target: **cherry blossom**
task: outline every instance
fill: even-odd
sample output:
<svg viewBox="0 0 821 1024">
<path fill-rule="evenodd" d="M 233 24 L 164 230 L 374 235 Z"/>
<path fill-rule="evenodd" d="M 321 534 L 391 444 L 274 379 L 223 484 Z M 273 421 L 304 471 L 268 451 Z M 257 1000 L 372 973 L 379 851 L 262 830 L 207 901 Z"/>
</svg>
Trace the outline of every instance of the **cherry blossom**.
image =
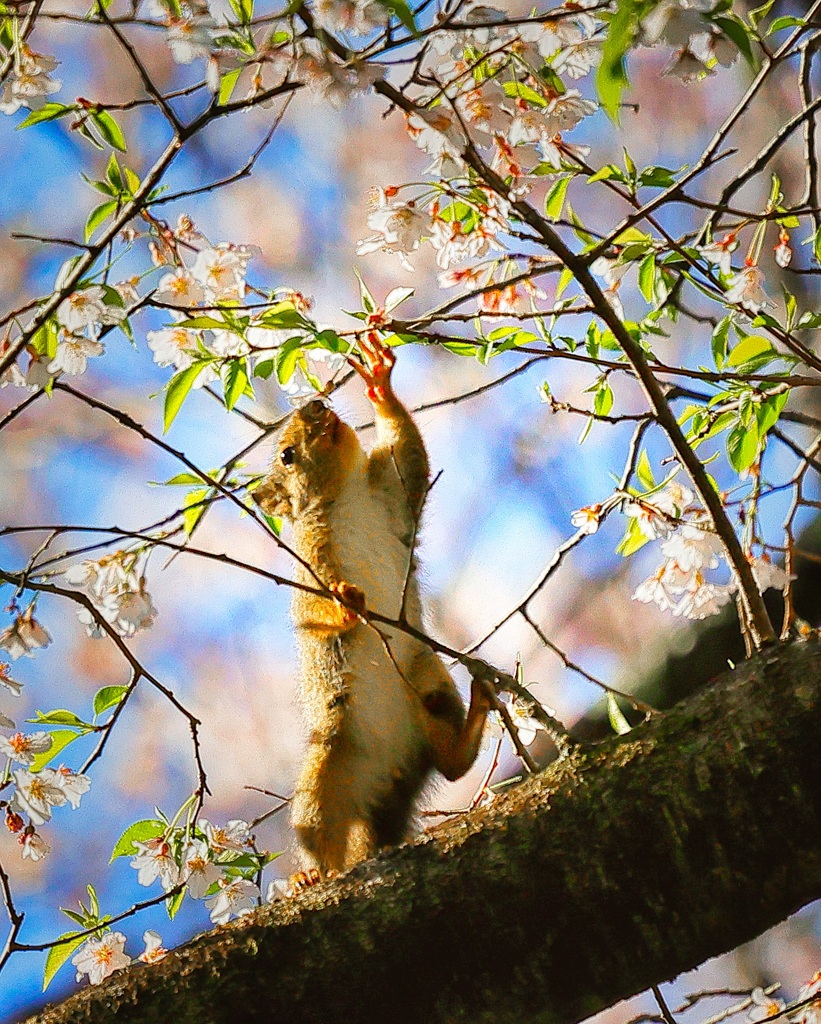
<svg viewBox="0 0 821 1024">
<path fill-rule="evenodd" d="M 792 1018 L 795 1024 L 821 1024 L 821 971 L 817 971 L 808 983 L 799 989 L 797 1000 L 801 1002 L 808 1000 L 813 1000 L 809 1004 L 801 1008 Z"/>
<path fill-rule="evenodd" d="M 148 929 L 143 933 L 143 940 L 145 947 L 144 951 L 139 955 L 137 959 L 148 964 L 152 964 L 160 962 L 167 955 L 168 950 L 162 946 L 162 938 L 156 931 Z"/>
<path fill-rule="evenodd" d="M 154 354 L 154 361 L 161 367 L 173 366 L 177 372 L 189 368 L 200 354 L 198 350 L 196 333 L 187 329 L 178 327 L 146 332 L 148 346 Z"/>
<path fill-rule="evenodd" d="M 10 803 L 17 810 L 27 815 L 35 825 L 42 825 L 52 817 L 52 807 L 63 806 L 67 801 L 66 792 L 56 783 L 54 770 L 47 768 L 36 774 L 25 769 L 15 770 L 12 774 L 16 788 Z"/>
<path fill-rule="evenodd" d="M 4 753 L 10 759 L 27 766 L 33 763 L 37 754 L 50 750 L 53 741 L 51 735 L 43 730 L 29 734 L 16 733 L 8 737 L 0 736 L 0 752 Z"/>
<path fill-rule="evenodd" d="M 209 888 L 222 877 L 222 868 L 211 860 L 208 846 L 203 840 L 193 839 L 188 844 L 183 852 L 182 861 L 182 873 L 190 896 L 195 899 L 203 899 L 207 894 Z"/>
<path fill-rule="evenodd" d="M 49 72 L 54 71 L 60 62 L 54 58 L 32 52 L 24 42 L 18 47 L 14 67 L 3 85 L 0 95 L 0 113 L 13 114 L 23 106 L 33 110 L 39 109 L 46 103 L 46 97 L 58 91 L 63 83 L 50 77 Z"/>
<path fill-rule="evenodd" d="M 763 286 L 764 276 L 758 266 L 752 265 L 746 267 L 732 277 L 728 282 L 728 287 L 724 297 L 727 304 L 738 303 L 755 314 L 763 307 L 772 304 Z"/>
<path fill-rule="evenodd" d="M 137 855 L 132 858 L 129 865 L 138 871 L 138 881 L 141 885 L 149 886 L 159 877 L 164 890 L 168 891 L 174 888 L 180 880 L 180 869 L 173 854 L 171 846 L 165 837 L 161 836 L 144 842 L 134 841 L 133 845 L 138 851 Z"/>
<path fill-rule="evenodd" d="M 316 23 L 326 30 L 334 34 L 347 33 L 358 36 L 366 36 L 379 29 L 384 28 L 390 19 L 390 15 L 386 6 L 376 0 L 316 0 L 312 5 L 312 12 Z"/>
<path fill-rule="evenodd" d="M 89 983 L 96 986 L 116 971 L 130 965 L 132 959 L 123 952 L 127 937 L 119 932 L 107 932 L 101 939 L 91 938 L 84 943 L 79 952 L 72 957 L 71 962 L 77 969 L 77 980 L 80 981 L 84 975 L 88 976 Z"/>
<path fill-rule="evenodd" d="M 42 859 L 50 853 L 51 848 L 33 828 L 29 827 L 19 836 L 19 841 L 22 848 L 22 858 L 31 860 L 36 862 Z"/>
<path fill-rule="evenodd" d="M 85 289 L 74 292 L 61 302 L 57 309 L 56 316 L 57 322 L 71 334 L 77 334 L 89 327 L 93 333 L 98 325 L 119 324 L 125 316 L 125 308 L 105 303 L 105 291 L 102 286 L 94 285 Z"/>
<path fill-rule="evenodd" d="M 257 885 L 250 881 L 240 877 L 230 880 L 224 878 L 219 881 L 220 891 L 205 901 L 205 905 L 210 911 L 210 919 L 215 924 L 226 924 L 232 915 L 239 916 L 250 912 L 254 907 L 254 901 L 260 897 L 260 891 Z"/>
<path fill-rule="evenodd" d="M 65 795 L 68 802 L 74 810 L 78 808 L 82 796 L 90 789 L 91 780 L 87 775 L 75 772 L 61 764 L 55 771 L 52 777 L 54 784 L 60 788 Z"/>
<path fill-rule="evenodd" d="M 0 662 L 0 685 L 6 688 L 16 696 L 20 695 L 22 688 L 22 684 L 11 678 L 8 674 L 10 667 L 10 663 L 6 663 Z"/>
<path fill-rule="evenodd" d="M 101 355 L 104 351 L 104 345 L 96 340 L 74 335 L 63 335 L 57 346 L 55 355 L 47 367 L 50 374 L 56 374 L 63 372 L 73 376 L 80 375 L 86 371 L 88 358 Z"/>
<path fill-rule="evenodd" d="M 37 649 L 48 646 L 51 642 L 51 637 L 34 617 L 34 602 L 14 620 L 15 621 L 0 634 L 0 649 L 5 649 L 14 661 L 24 655 L 32 656 L 32 652 Z"/>
<path fill-rule="evenodd" d="M 761 987 L 756 987 L 751 993 L 752 1006 L 747 1014 L 747 1020 L 753 1024 L 780 1015 L 787 1005 L 784 1000 L 767 995 Z"/>
<path fill-rule="evenodd" d="M 174 271 L 165 275 L 161 278 L 153 297 L 158 302 L 185 308 L 194 307 L 205 301 L 205 292 L 203 286 L 196 279 L 190 270 L 184 267 L 177 267 Z"/>
<path fill-rule="evenodd" d="M 598 529 L 601 517 L 602 507 L 600 503 L 595 505 L 582 507 L 572 513 L 570 519 L 573 526 L 584 535 L 589 535 L 595 533 Z"/>
<path fill-rule="evenodd" d="M 410 271 L 414 269 L 406 258 L 407 254 L 417 249 L 423 236 L 430 231 L 430 219 L 418 210 L 414 202 L 388 201 L 384 190 L 380 190 L 379 206 L 367 216 L 367 225 L 377 233 L 357 243 L 357 255 L 367 254 L 377 250 L 398 253 L 403 266 Z"/>
<path fill-rule="evenodd" d="M 729 276 L 732 272 L 732 252 L 738 247 L 737 234 L 732 231 L 719 240 L 715 240 L 704 246 L 700 246 L 698 250 L 703 258 L 712 265 L 718 266 L 722 275 Z"/>
<path fill-rule="evenodd" d="M 230 850 L 242 852 L 246 849 L 250 842 L 249 824 L 241 819 L 230 820 L 225 827 L 214 826 L 206 819 L 200 819 L 197 825 L 206 836 L 210 847 L 215 850 Z"/>
</svg>

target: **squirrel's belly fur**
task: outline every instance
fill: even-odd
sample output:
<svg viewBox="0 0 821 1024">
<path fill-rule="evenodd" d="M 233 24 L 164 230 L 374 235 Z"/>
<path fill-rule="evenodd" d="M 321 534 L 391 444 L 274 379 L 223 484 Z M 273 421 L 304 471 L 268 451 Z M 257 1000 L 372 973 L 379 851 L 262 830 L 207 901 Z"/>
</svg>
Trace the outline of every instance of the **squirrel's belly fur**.
<svg viewBox="0 0 821 1024">
<path fill-rule="evenodd" d="M 325 846 L 336 830 L 345 833 L 362 827 L 367 834 L 360 842 L 371 848 L 398 842 L 406 835 L 414 801 L 433 767 L 430 752 L 421 744 L 420 703 L 412 689 L 412 663 L 421 645 L 411 637 L 385 626 L 360 622 L 344 633 L 319 637 L 301 647 L 302 694 L 311 736 L 308 758 L 297 788 L 292 816 L 303 845 L 321 861 L 338 860 L 337 870 L 360 858 L 355 833 L 345 854 L 342 850 L 348 839 L 337 837 L 338 849 L 328 850 Z M 328 534 L 334 538 L 333 559 L 338 576 L 363 590 L 369 609 L 394 619 L 400 616 L 407 581 L 406 612 L 409 622 L 420 626 L 418 585 L 408 563 L 413 554 L 404 541 L 405 523 L 394 523 L 378 493 L 371 489 L 364 473 L 353 473 L 328 511 Z M 322 844 L 322 849 L 312 850 L 314 843 Z"/>
</svg>

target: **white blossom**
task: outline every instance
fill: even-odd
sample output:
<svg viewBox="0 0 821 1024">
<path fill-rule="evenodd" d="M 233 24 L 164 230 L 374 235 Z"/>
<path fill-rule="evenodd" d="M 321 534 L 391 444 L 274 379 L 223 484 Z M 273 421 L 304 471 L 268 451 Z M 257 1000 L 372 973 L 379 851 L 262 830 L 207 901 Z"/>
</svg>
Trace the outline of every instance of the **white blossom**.
<svg viewBox="0 0 821 1024">
<path fill-rule="evenodd" d="M 406 258 L 407 254 L 417 249 L 423 236 L 431 229 L 428 217 L 417 209 L 414 202 L 387 202 L 382 191 L 379 206 L 367 216 L 367 225 L 376 233 L 359 242 L 356 249 L 358 256 L 378 251 L 399 253 L 403 265 L 406 269 L 414 270 Z"/>
<path fill-rule="evenodd" d="M 137 959 L 148 964 L 152 964 L 160 962 L 167 955 L 168 950 L 162 946 L 162 937 L 155 931 L 149 929 L 143 933 L 144 950 Z"/>
<path fill-rule="evenodd" d="M 8 737 L 0 735 L 0 752 L 4 753 L 10 759 L 27 766 L 33 763 L 37 754 L 44 752 L 50 749 L 53 743 L 52 736 L 43 730 L 28 734 L 18 732 Z"/>
<path fill-rule="evenodd" d="M 316 23 L 332 34 L 347 33 L 358 36 L 364 36 L 385 27 L 391 16 L 386 6 L 373 0 L 314 0 L 312 11 Z"/>
<path fill-rule="evenodd" d="M 751 993 L 752 1006 L 747 1014 L 747 1020 L 751 1022 L 760 1022 L 779 1015 L 787 1007 L 784 1000 L 767 995 L 761 987 L 757 987 Z"/>
<path fill-rule="evenodd" d="M 100 285 L 95 285 L 73 293 L 61 302 L 57 309 L 56 318 L 58 323 L 72 334 L 77 334 L 88 328 L 96 329 L 97 324 L 119 324 L 126 315 L 125 308 L 105 303 L 105 290 Z"/>
<path fill-rule="evenodd" d="M 65 336 L 58 342 L 54 358 L 48 365 L 47 370 L 52 374 L 63 372 L 73 376 L 80 375 L 86 371 L 88 358 L 101 355 L 104 351 L 104 345 L 99 341 L 75 335 Z"/>
<path fill-rule="evenodd" d="M 570 519 L 573 526 L 584 535 L 589 535 L 595 533 L 598 529 L 601 517 L 602 507 L 600 503 L 595 505 L 582 507 L 572 513 Z"/>
<path fill-rule="evenodd" d="M 20 45 L 14 67 L 5 81 L 0 94 L 0 113 L 12 114 L 22 107 L 34 110 L 41 108 L 46 103 L 46 97 L 58 91 L 62 84 L 59 80 L 53 79 L 49 75 L 60 63 L 54 58 L 35 53 L 24 43 Z"/>
<path fill-rule="evenodd" d="M 242 915 L 250 912 L 254 907 L 254 902 L 261 894 L 256 884 L 243 878 L 236 878 L 230 881 L 224 878 L 219 881 L 220 890 L 217 894 L 206 900 L 205 905 L 210 911 L 210 919 L 215 924 L 226 924 L 232 915 Z"/>
<path fill-rule="evenodd" d="M 174 888 L 180 880 L 180 869 L 174 857 L 170 843 L 162 836 L 144 842 L 134 841 L 133 845 L 138 851 L 137 855 L 132 858 L 129 865 L 138 871 L 138 882 L 144 886 L 149 886 L 159 877 L 163 888 L 166 892 Z"/>
<path fill-rule="evenodd" d="M 146 335 L 149 347 L 154 354 L 154 361 L 161 367 L 173 366 L 176 371 L 187 370 L 200 355 L 197 344 L 197 337 L 195 332 L 182 328 L 166 328 L 155 331 L 148 331 Z"/>
<path fill-rule="evenodd" d="M 722 275 L 729 276 L 732 272 L 732 253 L 738 246 L 736 233 L 729 233 L 722 239 L 713 241 L 706 245 L 700 246 L 698 250 L 704 259 L 712 265 L 718 266 Z"/>
<path fill-rule="evenodd" d="M 154 299 L 159 302 L 183 308 L 194 307 L 205 301 L 205 293 L 203 287 L 190 270 L 184 267 L 178 267 L 162 277 L 154 294 Z"/>
<path fill-rule="evenodd" d="M 765 276 L 756 265 L 746 267 L 733 276 L 728 282 L 728 288 L 724 297 L 727 304 L 738 303 L 754 313 L 758 313 L 761 308 L 772 304 L 763 286 Z"/>
<path fill-rule="evenodd" d="M 10 667 L 9 663 L 0 662 L 0 685 L 6 688 L 15 696 L 19 696 L 22 689 L 22 684 L 13 679 L 7 674 Z"/>
<path fill-rule="evenodd" d="M 517 730 L 519 740 L 526 747 L 531 745 L 534 741 L 538 732 L 544 729 L 544 725 L 531 715 L 532 705 L 516 698 L 509 706 L 512 720 Z"/>
<path fill-rule="evenodd" d="M 86 974 L 91 985 L 97 985 L 117 970 L 129 966 L 131 959 L 124 952 L 126 936 L 119 932 L 107 932 L 101 939 L 91 938 L 85 942 L 78 953 L 73 956 L 71 962 L 77 969 L 77 981 L 81 980 Z"/>
<path fill-rule="evenodd" d="M 5 649 L 14 661 L 23 655 L 31 656 L 34 650 L 48 646 L 51 642 L 51 637 L 34 617 L 34 604 L 31 604 L 15 621 L 0 634 L 0 649 Z"/>
<path fill-rule="evenodd" d="M 797 997 L 798 1003 L 811 999 L 814 1000 L 799 1010 L 791 1019 L 795 1024 L 821 1024 L 821 970 L 816 972 L 810 982 L 800 988 Z"/>
<path fill-rule="evenodd" d="M 64 794 L 69 804 L 76 810 L 79 806 L 81 798 L 91 787 L 91 778 L 85 774 L 77 773 L 61 764 L 55 771 L 53 777 L 54 784 L 59 787 Z"/>
<path fill-rule="evenodd" d="M 175 61 L 180 64 L 190 64 L 198 58 L 209 58 L 213 45 L 213 34 L 217 24 L 206 12 L 189 17 L 172 19 L 167 30 L 167 41 Z"/>
<path fill-rule="evenodd" d="M 206 835 L 209 846 L 214 850 L 231 850 L 240 852 L 244 851 L 250 842 L 249 824 L 241 819 L 230 820 L 225 827 L 213 826 L 207 819 L 199 819 L 198 826 L 202 832 Z"/>
<path fill-rule="evenodd" d="M 769 588 L 784 590 L 790 578 L 782 567 L 772 562 L 769 556 L 765 553 L 760 556 L 751 559 L 750 563 L 754 579 L 758 588 L 762 592 Z"/>
<path fill-rule="evenodd" d="M 51 848 L 35 830 L 28 828 L 20 835 L 19 840 L 22 850 L 22 859 L 31 859 L 34 863 L 47 856 Z"/>
<path fill-rule="evenodd" d="M 187 844 L 182 857 L 182 872 L 190 896 L 195 899 L 203 899 L 207 894 L 209 888 L 222 877 L 222 868 L 211 860 L 208 846 L 203 840 L 193 839 Z"/>
<path fill-rule="evenodd" d="M 63 806 L 67 801 L 66 794 L 56 782 L 54 770 L 47 768 L 38 773 L 32 773 L 25 769 L 15 770 L 12 774 L 16 788 L 9 804 L 17 810 L 28 815 L 34 825 L 42 825 L 52 817 L 52 807 Z"/>
</svg>

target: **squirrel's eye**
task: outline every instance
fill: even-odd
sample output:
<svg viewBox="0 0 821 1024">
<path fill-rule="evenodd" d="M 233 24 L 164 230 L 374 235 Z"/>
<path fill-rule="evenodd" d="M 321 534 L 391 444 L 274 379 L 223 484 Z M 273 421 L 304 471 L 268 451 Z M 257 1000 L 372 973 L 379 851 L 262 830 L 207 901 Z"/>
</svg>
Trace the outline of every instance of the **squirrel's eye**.
<svg viewBox="0 0 821 1024">
<path fill-rule="evenodd" d="M 283 465 L 290 466 L 295 462 L 295 448 L 292 446 L 288 446 L 282 450 L 280 454 L 280 458 Z"/>
</svg>

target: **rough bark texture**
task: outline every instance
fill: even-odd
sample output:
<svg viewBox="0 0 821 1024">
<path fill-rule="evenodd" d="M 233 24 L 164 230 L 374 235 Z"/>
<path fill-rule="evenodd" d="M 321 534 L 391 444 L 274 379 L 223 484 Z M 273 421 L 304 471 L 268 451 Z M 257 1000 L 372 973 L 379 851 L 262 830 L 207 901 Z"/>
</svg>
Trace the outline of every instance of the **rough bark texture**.
<svg viewBox="0 0 821 1024">
<path fill-rule="evenodd" d="M 500 1022 L 569 1024 L 746 941 L 821 894 L 821 644 L 814 639 L 774 650 L 724 676 L 689 701 L 618 740 L 575 753 L 497 799 L 491 809 L 469 814 L 356 869 L 343 879 L 195 939 L 153 967 L 131 969 L 31 1019 L 32 1024 L 172 1021 L 176 1024 L 336 1021 Z"/>
</svg>

